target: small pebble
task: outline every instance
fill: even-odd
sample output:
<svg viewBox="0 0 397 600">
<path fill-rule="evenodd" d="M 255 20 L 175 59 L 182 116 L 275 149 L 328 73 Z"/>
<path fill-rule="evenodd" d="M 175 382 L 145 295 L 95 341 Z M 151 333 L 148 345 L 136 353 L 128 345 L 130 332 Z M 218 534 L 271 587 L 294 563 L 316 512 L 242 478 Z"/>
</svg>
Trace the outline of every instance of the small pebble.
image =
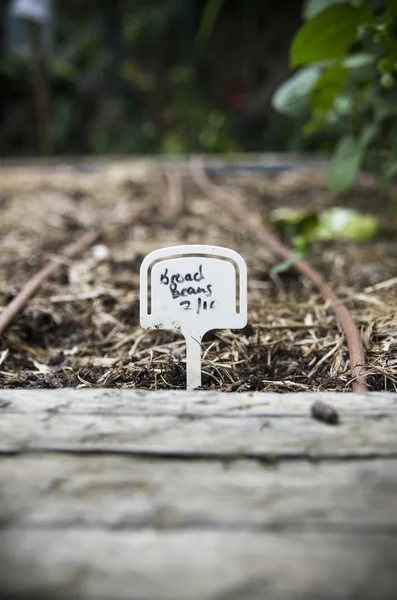
<svg viewBox="0 0 397 600">
<path fill-rule="evenodd" d="M 339 416 L 337 411 L 331 406 L 323 402 L 317 401 L 312 404 L 311 409 L 311 414 L 313 418 L 329 425 L 335 425 L 339 424 Z"/>
<path fill-rule="evenodd" d="M 104 259 L 108 258 L 109 254 L 109 250 L 105 245 L 99 244 L 94 246 L 93 245 L 92 251 L 95 258 L 100 259 Z"/>
</svg>

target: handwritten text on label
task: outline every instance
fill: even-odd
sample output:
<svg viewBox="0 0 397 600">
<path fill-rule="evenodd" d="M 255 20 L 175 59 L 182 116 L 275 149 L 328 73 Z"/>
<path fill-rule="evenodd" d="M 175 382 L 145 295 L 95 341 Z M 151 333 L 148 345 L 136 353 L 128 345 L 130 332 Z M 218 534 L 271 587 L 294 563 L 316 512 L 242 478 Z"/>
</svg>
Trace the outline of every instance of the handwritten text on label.
<svg viewBox="0 0 397 600">
<path fill-rule="evenodd" d="M 198 296 L 202 294 L 209 298 L 212 296 L 212 284 L 202 284 L 205 286 L 186 286 L 182 287 L 182 284 L 189 283 L 198 283 L 206 279 L 203 270 L 202 264 L 200 264 L 197 271 L 193 273 L 189 272 L 184 275 L 180 273 L 173 274 L 169 274 L 168 268 L 165 268 L 164 272 L 160 274 L 160 284 L 168 286 L 173 299 L 183 298 L 194 295 Z M 216 301 L 212 300 L 208 302 L 200 297 L 198 297 L 194 307 L 192 305 L 192 301 L 188 300 L 183 300 L 178 304 L 186 310 L 191 310 L 195 308 L 197 314 L 208 309 L 213 310 L 216 305 Z"/>
</svg>

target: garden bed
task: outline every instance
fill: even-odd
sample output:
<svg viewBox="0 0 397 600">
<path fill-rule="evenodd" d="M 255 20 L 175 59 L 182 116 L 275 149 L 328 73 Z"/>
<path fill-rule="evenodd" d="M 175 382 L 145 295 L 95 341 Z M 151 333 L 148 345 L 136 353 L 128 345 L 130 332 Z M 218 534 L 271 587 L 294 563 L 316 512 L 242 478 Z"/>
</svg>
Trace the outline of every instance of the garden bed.
<svg viewBox="0 0 397 600">
<path fill-rule="evenodd" d="M 5 332 L 0 341 L 0 386 L 32 388 L 61 387 L 185 388 L 185 341 L 172 331 L 144 331 L 139 324 L 139 267 L 144 256 L 155 248 L 182 243 L 204 243 L 230 247 L 240 252 L 247 262 L 249 277 L 249 320 L 245 330 L 209 332 L 203 341 L 203 387 L 228 391 L 350 391 L 350 367 L 346 341 L 334 315 L 312 284 L 292 269 L 276 274 L 271 269 L 279 261 L 247 234 L 242 224 L 203 194 L 192 181 L 185 166 L 183 170 L 183 210 L 177 218 L 169 218 L 170 191 L 164 163 L 149 161 L 114 162 L 103 165 L 36 167 L 3 167 L 0 171 L 0 312 L 46 260 L 59 256 L 60 249 L 87 230 L 116 220 L 120 224 L 107 232 L 98 243 L 72 261 L 61 258 L 58 273 L 47 281 Z M 374 241 L 363 243 L 335 241 L 310 245 L 308 258 L 349 308 L 360 330 L 365 345 L 369 389 L 381 391 L 397 391 L 397 239 L 390 220 L 393 190 L 380 200 L 376 187 L 365 179 L 341 199 L 332 199 L 327 192 L 322 169 L 275 169 L 264 167 L 253 169 L 212 169 L 211 174 L 221 186 L 239 191 L 249 211 L 256 211 L 265 221 L 276 207 L 324 208 L 334 205 L 346 205 L 380 216 L 383 231 Z M 146 206 L 150 216 L 129 223 L 130 215 L 140 206 Z"/>
</svg>

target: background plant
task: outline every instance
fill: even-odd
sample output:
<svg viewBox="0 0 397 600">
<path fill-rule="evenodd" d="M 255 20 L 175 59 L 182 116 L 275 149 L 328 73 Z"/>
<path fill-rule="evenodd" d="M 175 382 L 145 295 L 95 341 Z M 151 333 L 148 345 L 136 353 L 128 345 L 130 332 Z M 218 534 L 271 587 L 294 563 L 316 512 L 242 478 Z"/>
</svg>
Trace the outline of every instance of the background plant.
<svg viewBox="0 0 397 600">
<path fill-rule="evenodd" d="M 271 107 L 271 94 L 288 75 L 288 46 L 299 24 L 301 0 L 157 0 L 69 0 L 65 2 L 54 1 L 54 16 L 51 32 L 51 52 L 47 58 L 47 74 L 50 97 L 52 143 L 55 154 L 71 154 L 218 152 L 278 150 L 298 150 L 312 143 L 300 134 L 298 123 L 292 135 L 283 128 L 283 117 L 274 113 Z M 31 82 L 31 65 L 25 57 L 11 56 L 2 42 L 0 57 L 0 155 L 33 155 L 38 153 L 37 120 Z M 7 14 L 11 0 L 0 0 L 0 22 L 3 43 L 7 40 L 9 28 Z"/>
<path fill-rule="evenodd" d="M 295 35 L 290 48 L 290 63 L 292 67 L 300 67 L 291 78 L 282 84 L 273 97 L 273 106 L 284 114 L 304 122 L 301 133 L 308 137 L 317 138 L 324 149 L 333 148 L 329 179 L 330 191 L 337 194 L 346 190 L 352 185 L 361 169 L 368 169 L 381 174 L 384 183 L 397 175 L 397 0 L 306 0 L 303 9 L 305 22 Z"/>
</svg>

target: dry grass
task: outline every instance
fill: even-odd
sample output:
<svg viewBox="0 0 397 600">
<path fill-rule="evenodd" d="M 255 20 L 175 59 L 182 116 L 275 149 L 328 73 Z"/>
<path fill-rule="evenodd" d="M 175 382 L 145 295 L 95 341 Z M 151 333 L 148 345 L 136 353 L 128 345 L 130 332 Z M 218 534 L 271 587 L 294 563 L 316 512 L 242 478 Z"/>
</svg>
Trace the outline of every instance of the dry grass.
<svg viewBox="0 0 397 600">
<path fill-rule="evenodd" d="M 348 355 L 344 338 L 337 326 L 334 316 L 309 283 L 291 271 L 279 276 L 270 274 L 274 259 L 266 250 L 258 247 L 232 217 L 203 197 L 188 179 L 183 182 L 184 209 L 180 217 L 171 224 L 165 217 L 170 214 L 168 182 L 161 167 L 143 162 L 130 165 L 120 163 L 92 172 L 61 169 L 43 172 L 25 169 L 0 171 L 1 250 L 0 257 L 0 306 L 4 307 L 30 275 L 50 256 L 85 229 L 116 219 L 123 222 L 142 202 L 151 208 L 153 222 L 120 227 L 79 259 L 63 263 L 57 276 L 48 281 L 4 335 L 0 343 L 0 386 L 8 387 L 110 386 L 152 388 L 185 386 L 184 341 L 175 333 L 168 331 L 143 331 L 138 322 L 138 273 L 141 259 L 154 248 L 181 243 L 204 243 L 228 246 L 239 251 L 247 261 L 249 272 L 249 325 L 242 331 L 221 331 L 208 333 L 203 344 L 203 386 L 227 390 L 301 391 L 350 390 Z M 397 391 L 397 260 L 397 243 L 394 238 L 386 238 L 367 245 L 330 244 L 313 248 L 310 261 L 322 272 L 348 306 L 361 330 L 366 349 L 368 380 L 371 389 Z M 308 175 L 302 176 L 283 175 L 272 179 L 256 176 L 223 179 L 222 184 L 237 187 L 251 207 L 265 215 L 276 206 L 323 206 L 332 203 L 321 183 Z M 363 207 L 370 206 L 371 192 L 357 187 L 350 200 Z"/>
</svg>

